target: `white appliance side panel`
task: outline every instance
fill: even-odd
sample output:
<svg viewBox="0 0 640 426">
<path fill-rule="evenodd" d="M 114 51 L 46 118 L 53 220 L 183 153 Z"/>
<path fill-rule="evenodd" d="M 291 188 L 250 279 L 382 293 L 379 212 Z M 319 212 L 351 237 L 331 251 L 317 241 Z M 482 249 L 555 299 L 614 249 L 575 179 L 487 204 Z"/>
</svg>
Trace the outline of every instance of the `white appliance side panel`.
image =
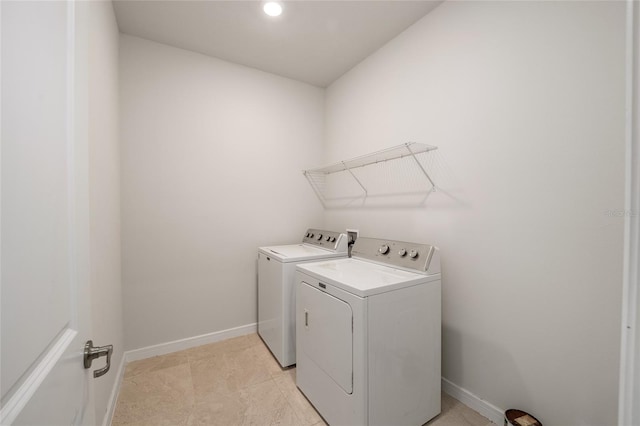
<svg viewBox="0 0 640 426">
<path fill-rule="evenodd" d="M 283 364 L 284 355 L 283 346 L 284 342 L 282 322 L 282 314 L 283 310 L 282 301 L 282 297 L 284 281 L 282 263 L 260 252 L 258 255 L 258 332 L 280 364 Z"/>
<path fill-rule="evenodd" d="M 352 376 L 353 372 L 352 311 L 349 304 L 310 285 L 303 283 L 298 288 L 298 298 L 302 312 L 299 337 L 303 340 L 301 345 L 307 356 L 321 369 L 336 382 L 345 393 L 349 394 L 353 392 Z"/>
<path fill-rule="evenodd" d="M 425 423 L 440 413 L 441 391 L 441 281 L 432 281 L 427 283 L 369 297 L 368 310 L 369 337 L 368 341 L 369 355 L 369 425 L 416 425 Z"/>
<path fill-rule="evenodd" d="M 280 295 L 281 299 L 281 305 L 283 309 L 281 317 L 281 323 L 283 338 L 283 358 L 279 361 L 282 367 L 290 366 L 296 364 L 296 315 L 295 308 L 296 304 L 295 285 L 296 263 L 281 263 L 283 270 L 283 276 L 282 291 Z"/>
</svg>

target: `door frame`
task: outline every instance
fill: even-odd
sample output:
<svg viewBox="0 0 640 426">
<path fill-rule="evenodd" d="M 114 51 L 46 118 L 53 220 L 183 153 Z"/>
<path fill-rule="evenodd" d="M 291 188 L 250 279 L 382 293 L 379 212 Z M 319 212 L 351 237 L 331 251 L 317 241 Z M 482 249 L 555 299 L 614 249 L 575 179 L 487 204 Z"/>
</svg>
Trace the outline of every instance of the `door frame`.
<svg viewBox="0 0 640 426">
<path fill-rule="evenodd" d="M 638 117 L 640 113 L 640 3 L 636 0 L 626 0 L 626 90 L 625 111 L 626 115 L 625 126 L 625 191 L 623 288 L 622 299 L 620 373 L 619 384 L 618 425 L 631 425 L 640 424 L 640 279 L 639 275 L 640 263 L 640 121 Z"/>
</svg>

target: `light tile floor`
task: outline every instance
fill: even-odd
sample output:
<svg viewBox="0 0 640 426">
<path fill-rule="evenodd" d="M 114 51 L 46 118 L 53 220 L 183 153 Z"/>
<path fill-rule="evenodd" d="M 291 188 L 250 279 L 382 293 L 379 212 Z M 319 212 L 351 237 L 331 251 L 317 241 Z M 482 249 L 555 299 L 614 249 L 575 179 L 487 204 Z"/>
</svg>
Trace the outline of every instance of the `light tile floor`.
<svg viewBox="0 0 640 426">
<path fill-rule="evenodd" d="M 323 420 L 295 385 L 295 368 L 281 369 L 257 334 L 243 336 L 166 355 L 133 362 L 127 365 L 112 423 L 113 426 L 212 425 L 230 426 L 239 425 L 283 425 L 300 426 L 325 425 Z M 493 425 L 490 421 L 446 394 L 442 394 L 442 413 L 430 422 L 428 426 L 482 426 Z"/>
</svg>

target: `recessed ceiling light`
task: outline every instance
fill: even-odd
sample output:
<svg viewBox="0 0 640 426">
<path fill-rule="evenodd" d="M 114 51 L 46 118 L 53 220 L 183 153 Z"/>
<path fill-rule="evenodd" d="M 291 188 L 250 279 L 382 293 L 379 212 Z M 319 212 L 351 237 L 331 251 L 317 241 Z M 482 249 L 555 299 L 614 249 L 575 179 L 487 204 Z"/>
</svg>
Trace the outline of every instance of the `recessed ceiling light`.
<svg viewBox="0 0 640 426">
<path fill-rule="evenodd" d="M 282 7 L 280 3 L 274 2 L 268 2 L 264 4 L 263 9 L 266 14 L 270 16 L 275 17 L 281 15 L 282 11 Z"/>
</svg>

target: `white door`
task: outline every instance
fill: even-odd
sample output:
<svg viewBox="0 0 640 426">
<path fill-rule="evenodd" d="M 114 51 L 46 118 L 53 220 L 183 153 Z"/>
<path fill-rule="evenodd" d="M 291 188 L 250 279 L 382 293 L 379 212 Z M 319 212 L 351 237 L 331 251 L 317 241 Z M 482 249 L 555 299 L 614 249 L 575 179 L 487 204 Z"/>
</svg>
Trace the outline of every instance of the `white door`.
<svg viewBox="0 0 640 426">
<path fill-rule="evenodd" d="M 83 84 L 86 80 L 86 58 L 77 55 L 76 44 L 83 46 L 79 31 L 85 23 L 78 20 L 73 1 L 2 1 L 0 5 L 1 25 L 1 138 L 1 289 L 0 379 L 1 399 L 0 424 L 59 425 L 95 423 L 91 389 L 93 376 L 83 365 L 83 346 L 89 336 L 88 251 L 88 221 L 86 111 L 86 89 Z M 100 367 L 104 362 L 102 357 L 93 367 Z"/>
</svg>

